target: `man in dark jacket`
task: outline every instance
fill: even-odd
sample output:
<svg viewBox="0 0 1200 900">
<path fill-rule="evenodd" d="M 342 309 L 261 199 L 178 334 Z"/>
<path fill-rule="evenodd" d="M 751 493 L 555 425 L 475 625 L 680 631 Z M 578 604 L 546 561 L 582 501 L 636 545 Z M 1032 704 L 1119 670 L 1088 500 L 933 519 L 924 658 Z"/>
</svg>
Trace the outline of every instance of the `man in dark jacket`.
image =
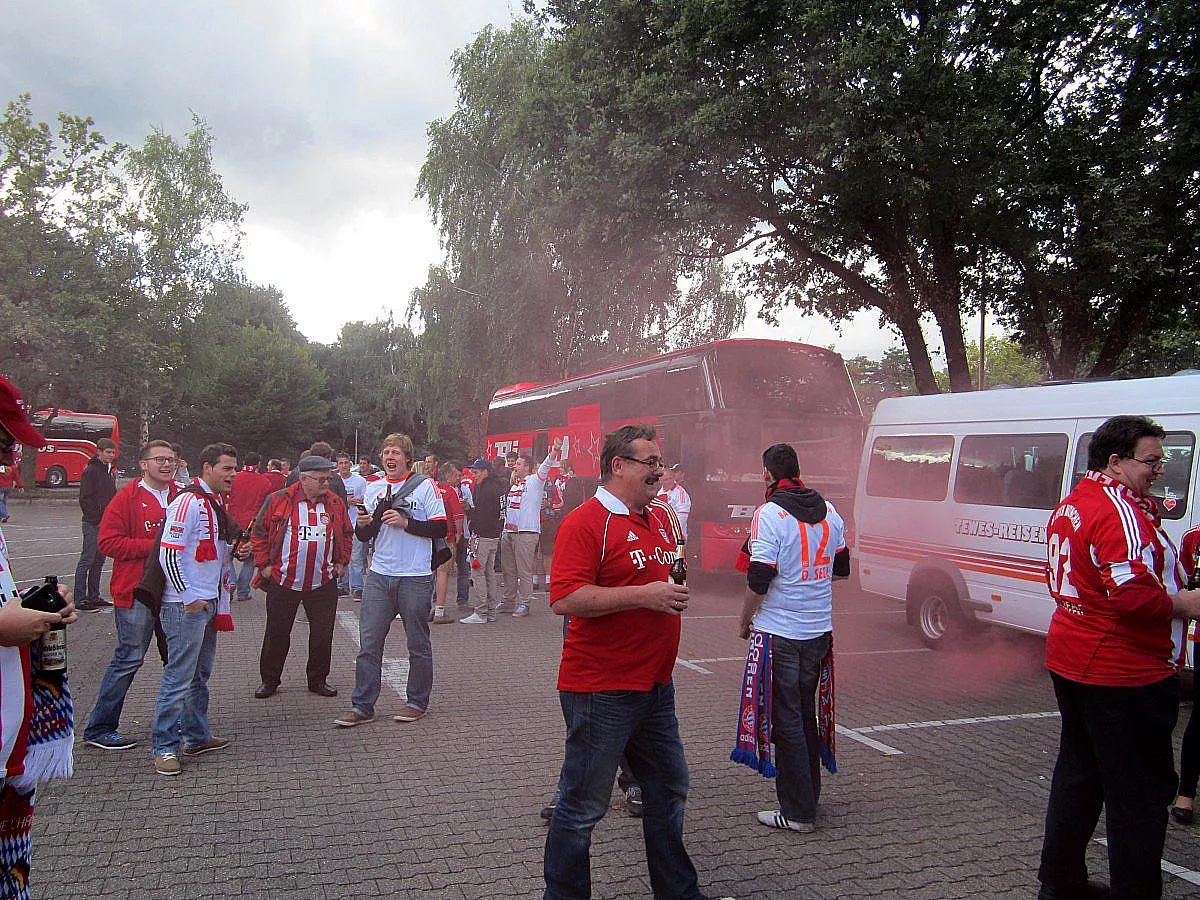
<svg viewBox="0 0 1200 900">
<path fill-rule="evenodd" d="M 492 466 L 485 458 L 478 458 L 469 466 L 475 481 L 473 492 L 473 509 L 468 516 L 472 533 L 477 541 L 476 557 L 480 562 L 484 576 L 480 581 L 483 586 L 483 597 L 476 604 L 473 614 L 459 620 L 463 624 L 484 624 L 495 621 L 500 605 L 500 587 L 496 572 L 496 560 L 499 548 L 501 532 L 501 502 L 508 489 L 508 481 L 493 474 Z"/>
<path fill-rule="evenodd" d="M 104 558 L 98 547 L 99 529 L 103 513 L 116 492 L 114 461 L 117 453 L 116 444 L 110 439 L 102 438 L 97 441 L 97 455 L 88 462 L 81 477 L 79 499 L 82 515 L 83 544 L 75 575 L 74 590 L 77 611 L 93 611 L 112 605 L 99 595 Z"/>
</svg>

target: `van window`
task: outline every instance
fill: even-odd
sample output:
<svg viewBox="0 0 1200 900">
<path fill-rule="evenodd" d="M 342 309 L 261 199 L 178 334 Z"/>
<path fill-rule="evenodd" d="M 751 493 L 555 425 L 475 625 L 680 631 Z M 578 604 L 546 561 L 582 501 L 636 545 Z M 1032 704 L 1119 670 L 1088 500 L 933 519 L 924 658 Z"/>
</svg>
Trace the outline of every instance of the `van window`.
<svg viewBox="0 0 1200 900">
<path fill-rule="evenodd" d="M 890 436 L 877 438 L 872 446 L 866 485 L 867 495 L 908 499 L 940 501 L 945 499 L 950 472 L 953 443 L 952 436 L 922 436 Z"/>
<path fill-rule="evenodd" d="M 963 438 L 955 477 L 954 497 L 957 502 L 1034 509 L 1052 509 L 1058 504 L 1065 465 L 1068 440 L 1067 434 L 1009 434 L 1005 435 L 971 435 Z"/>
<path fill-rule="evenodd" d="M 1161 518 L 1174 520 L 1183 518 L 1187 510 L 1191 480 L 1195 462 L 1196 437 L 1193 433 L 1185 431 L 1172 431 L 1167 433 L 1164 443 L 1164 450 L 1167 458 L 1165 470 L 1154 483 L 1150 494 L 1156 499 Z M 1087 471 L 1087 454 L 1092 432 L 1081 436 L 1075 456 L 1072 477 L 1072 487 L 1076 486 Z"/>
</svg>

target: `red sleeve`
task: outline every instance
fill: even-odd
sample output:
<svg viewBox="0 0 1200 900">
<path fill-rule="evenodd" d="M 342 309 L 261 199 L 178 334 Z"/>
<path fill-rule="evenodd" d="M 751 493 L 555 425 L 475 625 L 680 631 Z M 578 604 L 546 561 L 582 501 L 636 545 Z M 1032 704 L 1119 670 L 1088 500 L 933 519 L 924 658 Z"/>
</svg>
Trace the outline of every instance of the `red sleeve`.
<svg viewBox="0 0 1200 900">
<path fill-rule="evenodd" d="M 255 523 L 252 529 L 250 538 L 252 555 L 255 567 L 260 568 L 271 566 L 268 527 L 270 500 L 273 495 L 269 494 L 258 511 Z"/>
<path fill-rule="evenodd" d="M 354 531 L 345 504 L 338 506 L 338 515 L 339 519 L 338 526 L 343 533 L 343 540 L 335 543 L 336 552 L 334 562 L 348 567 L 352 556 Z"/>
<path fill-rule="evenodd" d="M 586 507 L 581 507 L 569 514 L 562 523 L 556 536 L 552 562 L 550 596 L 551 605 L 582 587 L 597 584 L 603 555 L 602 531 L 598 533 L 586 513 Z"/>
<path fill-rule="evenodd" d="M 106 507 L 102 516 L 98 538 L 98 548 L 103 555 L 114 559 L 129 560 L 144 559 L 154 551 L 156 544 L 154 535 L 131 537 L 130 535 L 144 531 L 140 522 L 134 524 L 131 520 L 134 513 L 133 493 L 127 490 L 121 490 Z"/>
<path fill-rule="evenodd" d="M 1144 556 L 1152 553 L 1141 516 L 1127 521 L 1114 510 L 1096 521 L 1089 538 L 1108 596 L 1108 603 L 1118 616 L 1146 621 L 1169 621 L 1172 617 L 1173 604 L 1163 585 L 1147 565 Z"/>
<path fill-rule="evenodd" d="M 1198 550 L 1200 550 L 1200 525 L 1186 532 L 1183 537 L 1180 549 L 1180 556 L 1186 572 L 1190 576 L 1194 570 L 1200 566 L 1200 558 L 1198 558 Z"/>
</svg>

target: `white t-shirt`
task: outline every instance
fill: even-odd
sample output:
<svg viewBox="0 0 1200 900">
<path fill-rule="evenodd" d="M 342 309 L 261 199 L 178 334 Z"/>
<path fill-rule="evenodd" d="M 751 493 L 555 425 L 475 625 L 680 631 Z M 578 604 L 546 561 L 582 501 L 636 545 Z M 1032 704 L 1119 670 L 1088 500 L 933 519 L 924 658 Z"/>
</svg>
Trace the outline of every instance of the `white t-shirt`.
<svg viewBox="0 0 1200 900">
<path fill-rule="evenodd" d="M 375 549 L 369 570 L 385 576 L 422 576 L 431 574 L 432 539 L 412 535 L 399 526 L 383 524 L 375 540 Z M 415 521 L 445 520 L 447 516 L 442 499 L 432 480 L 427 479 L 401 500 L 394 502 L 391 506 Z M 413 476 L 411 472 L 403 479 L 395 481 L 385 478 L 367 485 L 363 504 L 372 515 L 379 503 L 384 501 L 389 492 L 397 493 L 407 478 Z"/>
<path fill-rule="evenodd" d="M 559 463 L 553 451 L 543 462 L 535 473 L 525 477 L 523 481 L 514 480 L 507 494 L 504 531 L 541 533 L 541 509 L 548 476 L 551 469 Z"/>
<path fill-rule="evenodd" d="M 182 493 L 167 506 L 164 530 L 160 546 L 160 563 L 166 576 L 166 587 L 161 601 L 168 603 L 190 603 L 196 600 L 216 600 L 222 588 L 228 588 L 229 576 L 232 570 L 232 545 L 219 539 L 217 525 L 209 514 L 209 504 L 193 493 Z M 215 550 L 216 559 L 201 561 L 195 559 L 200 545 L 211 542 Z M 196 481 L 209 495 L 213 494 L 202 481 Z M 219 503 L 218 498 L 209 496 L 211 500 Z"/>
<path fill-rule="evenodd" d="M 366 479 L 352 470 L 350 475 L 342 479 L 347 495 L 347 505 L 349 517 L 352 525 L 356 523 L 357 513 L 357 502 L 363 499 L 367 485 Z"/>
<path fill-rule="evenodd" d="M 834 554 L 845 547 L 844 522 L 832 504 L 827 501 L 827 515 L 823 521 L 813 524 L 801 522 L 780 506 L 768 500 L 754 512 L 751 528 L 751 561 L 765 563 L 776 567 L 778 574 L 773 579 L 752 624 L 756 630 L 795 640 L 805 640 L 817 637 L 832 630 L 832 569 Z"/>
</svg>

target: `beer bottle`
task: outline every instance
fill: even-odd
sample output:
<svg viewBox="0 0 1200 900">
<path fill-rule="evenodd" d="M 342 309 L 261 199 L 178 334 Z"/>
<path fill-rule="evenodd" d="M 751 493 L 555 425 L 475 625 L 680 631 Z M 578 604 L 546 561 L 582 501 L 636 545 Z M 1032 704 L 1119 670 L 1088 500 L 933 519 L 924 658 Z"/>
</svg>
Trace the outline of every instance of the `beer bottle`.
<svg viewBox="0 0 1200 900">
<path fill-rule="evenodd" d="M 57 576 L 46 576 L 43 584 L 31 588 L 21 594 L 22 606 L 42 612 L 59 613 L 66 607 L 66 603 L 59 594 Z M 42 669 L 49 671 L 62 671 L 66 669 L 66 625 L 60 622 L 51 626 L 51 628 L 40 637 Z"/>
<path fill-rule="evenodd" d="M 1196 558 L 1192 561 L 1193 563 L 1187 587 L 1190 590 L 1200 590 L 1200 548 L 1198 548 Z"/>
<path fill-rule="evenodd" d="M 685 586 L 687 577 L 687 568 L 684 556 L 684 544 L 678 544 L 675 560 L 673 562 L 670 569 L 670 577 L 674 583 Z"/>
<path fill-rule="evenodd" d="M 256 521 L 256 517 L 253 517 L 250 521 L 245 529 L 240 531 L 234 541 L 232 547 L 232 555 L 236 558 L 238 554 L 246 543 L 250 541 L 252 529 L 254 528 Z"/>
</svg>

